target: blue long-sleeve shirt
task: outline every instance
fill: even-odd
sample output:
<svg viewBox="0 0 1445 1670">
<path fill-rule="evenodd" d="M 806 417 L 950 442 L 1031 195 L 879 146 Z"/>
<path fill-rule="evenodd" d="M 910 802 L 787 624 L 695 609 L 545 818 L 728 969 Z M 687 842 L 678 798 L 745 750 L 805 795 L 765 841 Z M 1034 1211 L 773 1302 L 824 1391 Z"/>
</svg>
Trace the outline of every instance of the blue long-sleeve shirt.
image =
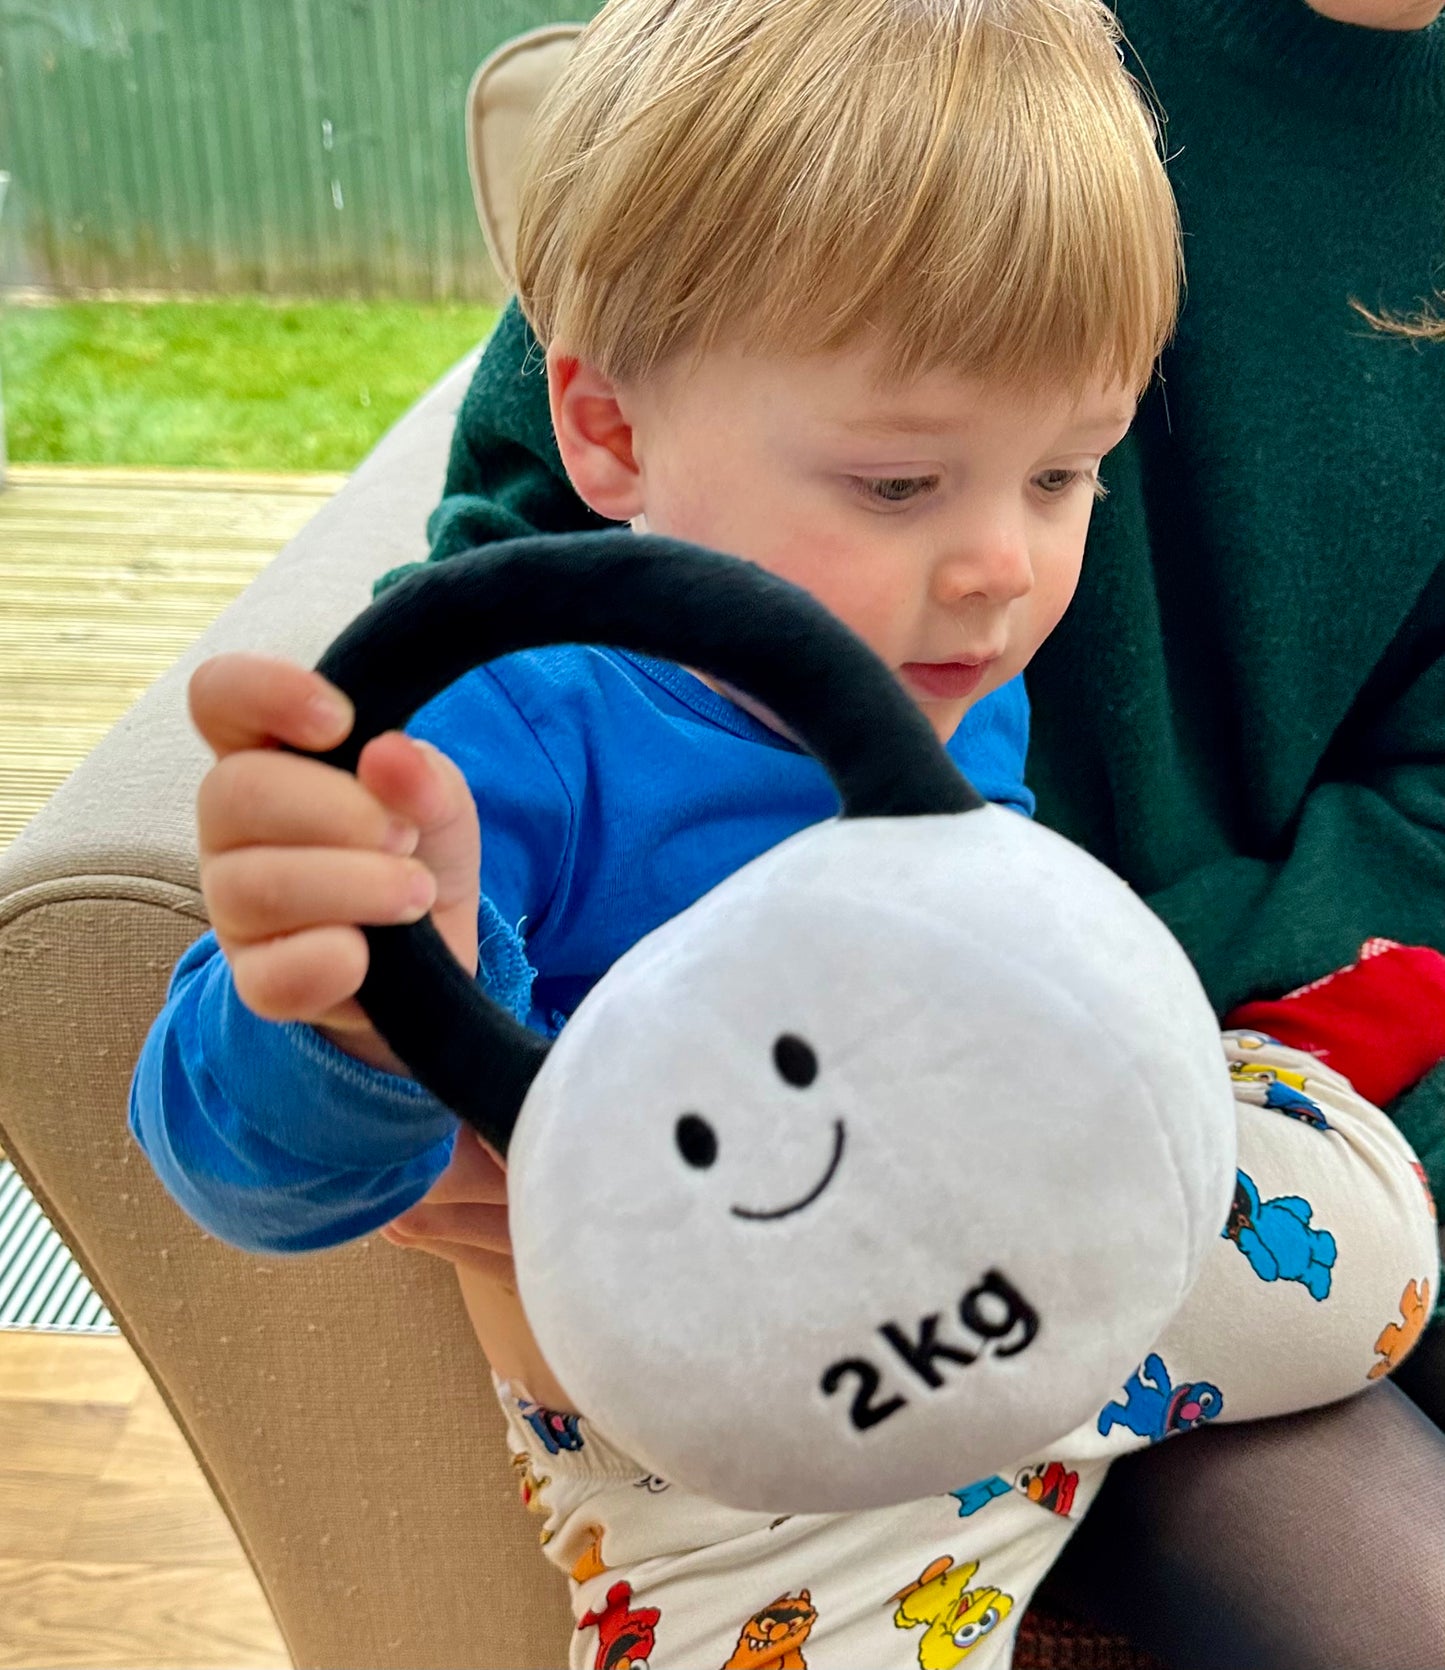
<svg viewBox="0 0 1445 1670">
<path fill-rule="evenodd" d="M 456 760 L 476 800 L 482 835 L 479 977 L 495 999 L 536 1029 L 554 1036 L 597 980 L 630 947 L 760 853 L 837 811 L 836 794 L 819 763 L 677 666 L 608 650 L 566 646 L 521 653 L 471 672 L 419 711 L 407 728 Z M 261 1020 L 241 1003 L 213 933 L 184 953 L 139 1058 L 131 1088 L 129 1125 L 169 1192 L 202 1227 L 228 1242 L 257 1251 L 302 1252 L 354 1239 L 391 1220 L 423 1196 L 449 1162 L 458 1121 L 419 1084 L 352 1059 L 307 1025 Z M 1034 802 L 1022 779 L 1030 716 L 1022 679 L 1015 680 L 971 709 L 947 746 L 982 796 L 1031 816 Z"/>
</svg>

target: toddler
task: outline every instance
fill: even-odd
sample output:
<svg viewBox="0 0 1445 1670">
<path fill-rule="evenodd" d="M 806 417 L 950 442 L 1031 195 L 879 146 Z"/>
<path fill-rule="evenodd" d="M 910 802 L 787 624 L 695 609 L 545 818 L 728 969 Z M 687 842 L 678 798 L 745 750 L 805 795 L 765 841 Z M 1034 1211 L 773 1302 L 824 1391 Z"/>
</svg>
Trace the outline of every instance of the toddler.
<svg viewBox="0 0 1445 1670">
<path fill-rule="evenodd" d="M 699 542 L 748 559 L 812 591 L 892 668 L 979 792 L 1027 816 L 1025 666 L 1069 605 L 1104 457 L 1123 435 L 1175 315 L 1179 275 L 1178 225 L 1149 115 L 1120 62 L 1110 13 L 1093 0 L 611 0 L 590 27 L 537 126 L 516 252 L 521 302 L 544 347 L 555 440 L 574 488 L 600 518 Z M 194 675 L 191 711 L 218 758 L 199 795 L 200 873 L 213 928 L 182 960 L 135 1072 L 131 1127 L 179 1202 L 217 1236 L 271 1253 L 327 1246 L 383 1226 L 425 1194 L 467 1135 L 404 1071 L 355 1003 L 367 952 L 357 925 L 413 921 L 427 909 L 460 963 L 532 1026 L 553 1035 L 620 954 L 749 859 L 835 809 L 827 777 L 747 698 L 651 658 L 575 646 L 519 654 L 469 675 L 364 752 L 355 778 L 272 745 L 327 749 L 346 735 L 350 714 L 314 673 L 256 656 L 223 656 Z M 647 1473 L 576 1411 L 536 1347 L 503 1266 L 466 1281 L 468 1307 L 495 1373 L 526 1495 L 545 1513 L 544 1546 L 574 1582 L 574 1665 L 1005 1665 L 1026 1602 L 1119 1453 L 1214 1420 L 1263 1416 L 1341 1396 L 1398 1363 L 1420 1329 L 1435 1277 L 1432 1213 L 1409 1148 L 1343 1076 L 1257 1032 L 1224 1039 L 1240 1112 L 1240 1180 L 1230 1218 L 1196 1288 L 1156 1349 L 1085 1428 L 938 1498 L 858 1514 L 770 1516 L 723 1508 Z"/>
</svg>

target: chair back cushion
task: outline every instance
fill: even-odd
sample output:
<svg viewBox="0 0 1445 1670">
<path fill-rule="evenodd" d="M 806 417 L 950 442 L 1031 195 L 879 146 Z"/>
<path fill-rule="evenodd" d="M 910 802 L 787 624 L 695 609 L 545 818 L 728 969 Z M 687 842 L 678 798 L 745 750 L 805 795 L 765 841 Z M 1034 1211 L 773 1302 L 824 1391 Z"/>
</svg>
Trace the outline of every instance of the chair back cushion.
<svg viewBox="0 0 1445 1670">
<path fill-rule="evenodd" d="M 475 74 L 468 93 L 466 116 L 468 160 L 477 212 L 492 261 L 509 289 L 514 283 L 513 255 L 517 230 L 517 185 L 524 140 L 531 118 L 564 67 L 584 24 L 561 24 L 541 27 L 508 41 L 486 59 Z"/>
</svg>

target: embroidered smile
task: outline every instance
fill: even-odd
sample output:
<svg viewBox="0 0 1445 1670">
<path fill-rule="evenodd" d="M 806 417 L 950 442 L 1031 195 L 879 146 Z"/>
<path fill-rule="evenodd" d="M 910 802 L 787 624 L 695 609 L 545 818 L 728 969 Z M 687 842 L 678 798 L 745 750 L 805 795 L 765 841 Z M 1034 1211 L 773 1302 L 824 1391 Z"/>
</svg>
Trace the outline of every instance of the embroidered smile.
<svg viewBox="0 0 1445 1670">
<path fill-rule="evenodd" d="M 823 1177 L 807 1195 L 795 1202 L 780 1208 L 768 1210 L 757 1210 L 735 1205 L 731 1208 L 733 1215 L 752 1221 L 772 1221 L 787 1217 L 804 1209 L 818 1199 L 831 1181 L 842 1158 L 845 1140 L 845 1131 L 843 1121 L 839 1120 L 834 1123 L 834 1147 L 832 1156 Z"/>
</svg>

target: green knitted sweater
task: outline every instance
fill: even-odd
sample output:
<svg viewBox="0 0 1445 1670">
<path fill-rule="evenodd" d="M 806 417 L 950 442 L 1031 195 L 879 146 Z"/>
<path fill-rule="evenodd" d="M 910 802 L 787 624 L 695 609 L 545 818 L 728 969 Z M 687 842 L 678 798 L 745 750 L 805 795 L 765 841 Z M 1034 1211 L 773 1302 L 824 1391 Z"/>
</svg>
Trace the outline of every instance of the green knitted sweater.
<svg viewBox="0 0 1445 1670">
<path fill-rule="evenodd" d="M 1298 0 L 1117 0 L 1122 22 L 1167 116 L 1167 146 L 1185 228 L 1189 288 L 1180 328 L 1130 437 L 1109 460 L 1076 603 L 1027 675 L 1035 712 L 1030 772 L 1042 820 L 1078 840 L 1135 885 L 1182 940 L 1220 1012 L 1250 995 L 1278 994 L 1347 962 L 1372 934 L 1445 948 L 1445 342 L 1413 343 L 1381 335 L 1349 305 L 1417 314 L 1445 269 L 1445 20 L 1420 34 L 1386 34 L 1325 22 Z M 435 559 L 501 536 L 604 526 L 569 491 L 551 434 L 540 354 L 514 304 L 489 343 L 459 417 L 444 499 L 429 525 Z M 1445 1197 L 1445 1071 L 1437 1071 L 1392 1109 Z"/>
</svg>

